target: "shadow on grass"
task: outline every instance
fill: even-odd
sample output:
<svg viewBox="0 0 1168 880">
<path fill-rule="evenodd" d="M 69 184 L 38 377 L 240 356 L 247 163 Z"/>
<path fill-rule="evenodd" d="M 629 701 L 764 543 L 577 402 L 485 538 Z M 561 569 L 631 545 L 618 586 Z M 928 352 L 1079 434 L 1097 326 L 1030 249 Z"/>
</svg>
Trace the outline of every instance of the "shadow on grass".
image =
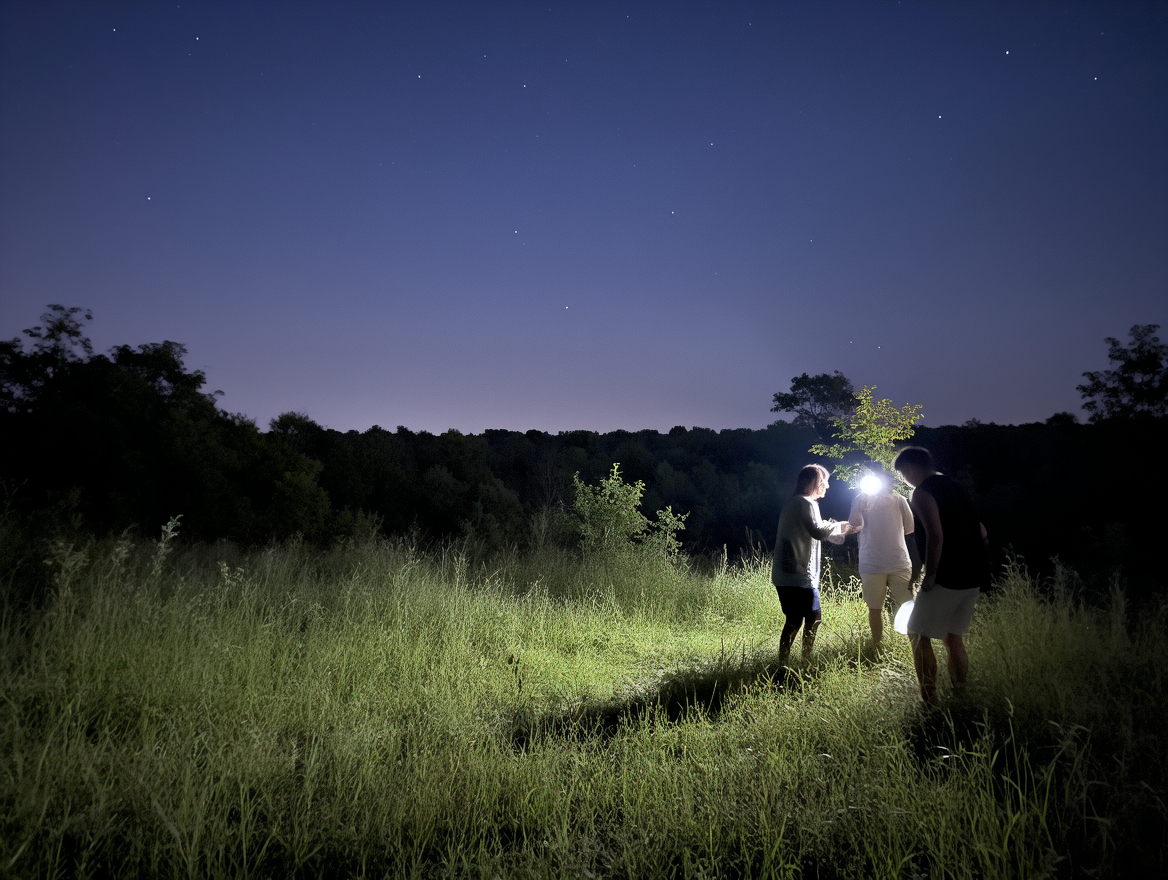
<svg viewBox="0 0 1168 880">
<path fill-rule="evenodd" d="M 714 662 L 700 666 L 675 670 L 663 676 L 655 686 L 626 696 L 595 702 L 585 702 L 557 712 L 536 713 L 526 708 L 519 709 L 511 719 L 506 735 L 512 747 L 520 751 L 542 738 L 608 738 L 624 727 L 654 717 L 678 724 L 696 715 L 713 718 L 721 714 L 732 697 L 752 689 L 763 689 L 776 693 L 795 693 L 812 684 L 821 673 L 843 657 L 850 666 L 871 666 L 879 661 L 879 652 L 867 648 L 861 652 L 845 647 L 816 654 L 811 661 L 796 661 L 791 665 L 781 665 L 777 651 L 729 656 L 724 653 Z"/>
</svg>

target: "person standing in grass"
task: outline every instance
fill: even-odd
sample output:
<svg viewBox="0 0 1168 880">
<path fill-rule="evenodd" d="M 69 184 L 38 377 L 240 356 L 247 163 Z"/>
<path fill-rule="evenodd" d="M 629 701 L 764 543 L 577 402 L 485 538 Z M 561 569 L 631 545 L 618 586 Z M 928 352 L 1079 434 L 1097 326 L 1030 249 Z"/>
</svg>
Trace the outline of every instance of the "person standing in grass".
<svg viewBox="0 0 1168 880">
<path fill-rule="evenodd" d="M 907 627 L 913 649 L 914 663 L 923 701 L 930 706 L 937 706 L 937 662 L 930 640 L 939 638 L 947 648 L 949 673 L 955 692 L 963 692 L 968 676 L 968 657 L 964 643 L 978 595 L 990 584 L 990 567 L 985 544 L 986 533 L 964 488 L 955 480 L 937 472 L 931 453 L 920 447 L 908 447 L 901 451 L 893 465 L 914 488 L 910 505 L 921 526 L 915 531 L 925 573 Z"/>
<path fill-rule="evenodd" d="M 912 584 L 919 574 L 921 567 L 914 538 L 906 540 L 914 531 L 913 515 L 905 498 L 893 492 L 890 479 L 871 474 L 860 484 L 864 489 L 853 501 L 849 517 L 852 532 L 859 532 L 859 569 L 873 642 L 878 646 L 883 639 L 883 612 L 886 596 L 891 593 L 893 604 L 893 617 L 902 604 L 912 599 Z"/>
<path fill-rule="evenodd" d="M 841 538 L 850 531 L 849 523 L 821 519 L 818 502 L 826 493 L 829 483 L 829 472 L 820 464 L 810 464 L 801 469 L 797 478 L 794 492 L 781 510 L 772 564 L 772 582 L 777 591 L 785 619 L 780 641 L 780 664 L 787 665 L 791 645 L 799 629 L 803 627 L 802 650 L 805 660 L 810 654 L 822 616 L 819 587 L 822 555 L 821 540 Z"/>
</svg>

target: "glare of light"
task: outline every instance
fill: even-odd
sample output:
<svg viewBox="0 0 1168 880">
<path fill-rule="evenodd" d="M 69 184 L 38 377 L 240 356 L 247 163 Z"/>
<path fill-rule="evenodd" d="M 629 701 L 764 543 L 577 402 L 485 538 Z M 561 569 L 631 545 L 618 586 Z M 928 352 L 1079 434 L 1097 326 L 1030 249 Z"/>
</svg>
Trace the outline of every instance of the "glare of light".
<svg viewBox="0 0 1168 880">
<path fill-rule="evenodd" d="M 914 600 L 910 599 L 901 605 L 896 614 L 893 625 L 896 632 L 903 635 L 907 635 L 908 631 L 908 624 L 914 605 Z"/>
<path fill-rule="evenodd" d="M 882 490 L 884 484 L 880 477 L 873 474 L 868 474 L 861 479 L 860 486 L 861 491 L 866 494 L 875 494 Z"/>
</svg>

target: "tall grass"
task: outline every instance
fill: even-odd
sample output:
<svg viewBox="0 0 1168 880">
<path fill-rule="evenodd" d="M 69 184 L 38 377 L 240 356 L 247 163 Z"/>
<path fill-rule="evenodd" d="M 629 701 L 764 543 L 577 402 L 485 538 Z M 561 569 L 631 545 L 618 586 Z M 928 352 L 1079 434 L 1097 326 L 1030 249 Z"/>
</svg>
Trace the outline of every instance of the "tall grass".
<svg viewBox="0 0 1168 880">
<path fill-rule="evenodd" d="M 1153 870 L 1164 863 L 1166 614 L 1161 610 L 1131 620 L 1118 588 L 1106 610 L 1077 604 L 1068 577 L 1043 590 L 1015 568 L 979 607 L 970 641 L 973 689 L 932 714 L 919 707 L 907 645 L 893 636 L 879 653 L 865 643 L 866 609 L 842 577 L 825 595 L 825 624 L 811 662 L 789 670 L 776 666 L 779 613 L 764 559 L 699 574 L 642 553 L 583 559 L 554 550 L 476 565 L 457 546 L 426 552 L 406 541 L 364 540 L 321 554 L 296 543 L 248 554 L 225 545 L 182 550 L 167 541 L 56 547 L 56 597 L 32 618 L 6 608 L 0 621 L 1 872 L 19 876 L 431 876 L 1036 877 Z"/>
</svg>

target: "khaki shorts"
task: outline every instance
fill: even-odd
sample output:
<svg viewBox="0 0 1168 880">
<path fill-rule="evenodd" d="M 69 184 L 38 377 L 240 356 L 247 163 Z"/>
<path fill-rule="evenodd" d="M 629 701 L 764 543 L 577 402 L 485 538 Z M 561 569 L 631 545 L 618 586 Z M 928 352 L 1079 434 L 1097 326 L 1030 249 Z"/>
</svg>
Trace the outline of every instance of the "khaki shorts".
<svg viewBox="0 0 1168 880">
<path fill-rule="evenodd" d="M 937 585 L 927 592 L 918 592 L 907 626 L 908 633 L 930 638 L 943 639 L 949 634 L 964 635 L 968 632 L 975 604 L 980 592 L 977 588 L 954 590 Z"/>
<path fill-rule="evenodd" d="M 883 573 L 861 574 L 863 598 L 868 608 L 874 610 L 883 610 L 886 594 L 891 593 L 893 604 L 893 613 L 905 602 L 913 598 L 910 582 L 911 570 L 907 570 Z"/>
</svg>

